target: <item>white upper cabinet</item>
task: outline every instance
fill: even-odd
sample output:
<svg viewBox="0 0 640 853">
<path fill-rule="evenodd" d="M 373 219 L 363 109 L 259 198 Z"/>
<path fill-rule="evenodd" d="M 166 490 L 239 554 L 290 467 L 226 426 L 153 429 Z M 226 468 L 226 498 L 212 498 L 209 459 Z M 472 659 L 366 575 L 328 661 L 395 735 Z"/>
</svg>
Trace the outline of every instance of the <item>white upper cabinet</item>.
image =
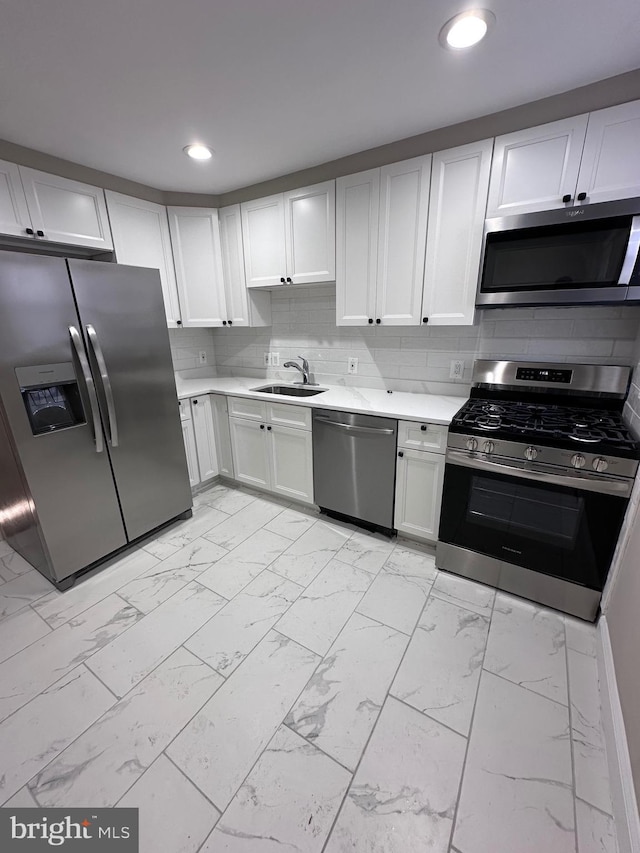
<svg viewBox="0 0 640 853">
<path fill-rule="evenodd" d="M 224 286 L 227 315 L 226 325 L 243 327 L 252 326 L 271 326 L 271 309 L 270 294 L 266 292 L 249 291 L 246 286 L 243 251 L 243 242 L 240 205 L 233 205 L 219 210 L 219 220 Z"/>
<path fill-rule="evenodd" d="M 577 183 L 577 202 L 595 203 L 640 196 L 640 101 L 635 101 L 595 112 L 589 115 L 585 144 Z M 587 194 L 585 199 L 578 198 L 583 193 Z"/>
<path fill-rule="evenodd" d="M 217 210 L 201 208 L 169 207 L 168 212 L 182 322 L 183 327 L 219 327 L 227 320 Z"/>
<path fill-rule="evenodd" d="M 376 295 L 376 323 L 388 325 L 414 325 L 420 323 L 430 182 L 431 154 L 381 168 L 380 181 L 380 201 L 378 255 L 378 269 Z"/>
<path fill-rule="evenodd" d="M 335 280 L 335 180 L 284 194 L 285 238 L 287 265 L 287 275 L 294 284 L 327 282 Z"/>
<path fill-rule="evenodd" d="M 44 240 L 108 250 L 113 248 L 103 189 L 23 167 L 19 167 L 27 206 L 36 236 Z"/>
<path fill-rule="evenodd" d="M 496 138 L 489 191 L 487 218 L 520 214 L 563 207 L 574 198 L 586 132 L 588 116 L 582 115 Z"/>
<path fill-rule="evenodd" d="M 117 263 L 158 269 L 161 281 L 168 326 L 173 328 L 181 326 L 181 320 L 177 288 L 166 209 L 164 206 L 108 191 L 105 192 Z"/>
<path fill-rule="evenodd" d="M 422 157 L 338 179 L 336 205 L 337 237 L 336 295 L 337 303 L 337 325 L 415 325 L 421 323 L 421 313 L 431 154 Z"/>
<path fill-rule="evenodd" d="M 247 288 L 272 287 L 331 281 L 335 280 L 335 181 L 322 184 L 241 204 L 246 284 Z"/>
<path fill-rule="evenodd" d="M 424 281 L 423 314 L 431 325 L 473 325 L 475 300 L 488 190 L 493 140 L 487 140 L 433 154 Z"/>
<path fill-rule="evenodd" d="M 34 236 L 18 166 L 12 163 L 0 161 L 0 233 L 17 236 Z M 28 234 L 27 229 L 32 233 Z"/>
</svg>

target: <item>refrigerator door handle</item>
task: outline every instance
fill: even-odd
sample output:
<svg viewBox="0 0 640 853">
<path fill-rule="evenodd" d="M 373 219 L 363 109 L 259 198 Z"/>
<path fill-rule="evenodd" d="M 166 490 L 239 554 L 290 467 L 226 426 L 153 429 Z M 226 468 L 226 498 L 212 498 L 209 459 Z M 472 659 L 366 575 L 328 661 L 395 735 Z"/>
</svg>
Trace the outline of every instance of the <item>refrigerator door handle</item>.
<svg viewBox="0 0 640 853">
<path fill-rule="evenodd" d="M 118 437 L 118 430 L 112 388 L 103 352 L 101 348 L 95 328 L 90 323 L 86 327 L 88 339 L 90 343 L 99 369 L 101 381 L 103 386 L 107 408 L 109 424 L 110 442 L 112 447 L 117 447 L 119 442 Z"/>
<path fill-rule="evenodd" d="M 79 331 L 73 326 L 69 326 L 68 329 L 73 347 L 82 371 L 91 411 L 95 444 L 97 453 L 102 453 L 104 449 L 104 444 L 96 391 L 94 382 Z"/>
</svg>

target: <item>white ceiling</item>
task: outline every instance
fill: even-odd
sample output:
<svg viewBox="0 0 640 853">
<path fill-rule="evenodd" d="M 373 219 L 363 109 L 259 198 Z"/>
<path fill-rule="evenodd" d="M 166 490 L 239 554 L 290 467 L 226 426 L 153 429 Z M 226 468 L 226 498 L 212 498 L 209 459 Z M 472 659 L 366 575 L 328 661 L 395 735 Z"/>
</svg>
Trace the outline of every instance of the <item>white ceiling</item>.
<svg viewBox="0 0 640 853">
<path fill-rule="evenodd" d="M 166 190 L 219 193 L 324 162 L 368 148 L 551 95 L 634 69 L 639 65 L 640 4 L 635 0 L 448 0 L 162 0 L 0 0 L 0 138 Z M 493 10 L 498 22 L 485 43 L 463 55 L 444 50 L 438 44 L 438 30 L 450 16 L 476 4 Z M 217 156 L 207 164 L 191 162 L 182 154 L 183 145 L 198 140 L 213 146 Z"/>
</svg>

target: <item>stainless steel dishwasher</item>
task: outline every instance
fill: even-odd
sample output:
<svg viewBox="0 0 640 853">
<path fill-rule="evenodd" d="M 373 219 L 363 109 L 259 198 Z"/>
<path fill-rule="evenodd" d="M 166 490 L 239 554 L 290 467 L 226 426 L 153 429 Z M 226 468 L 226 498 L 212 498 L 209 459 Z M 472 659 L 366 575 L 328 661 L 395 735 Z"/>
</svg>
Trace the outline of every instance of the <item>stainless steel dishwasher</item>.
<svg viewBox="0 0 640 853">
<path fill-rule="evenodd" d="M 391 531 L 394 526 L 394 510 L 397 421 L 389 418 L 340 412 L 329 410 L 313 409 L 314 499 L 321 509 L 360 520 Z"/>
</svg>

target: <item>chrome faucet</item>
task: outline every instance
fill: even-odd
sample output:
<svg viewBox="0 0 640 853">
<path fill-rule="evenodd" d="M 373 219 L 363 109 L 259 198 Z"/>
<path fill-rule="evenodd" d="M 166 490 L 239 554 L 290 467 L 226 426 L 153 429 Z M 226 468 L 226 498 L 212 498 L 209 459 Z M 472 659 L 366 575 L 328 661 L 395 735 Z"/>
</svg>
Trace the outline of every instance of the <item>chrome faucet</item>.
<svg viewBox="0 0 640 853">
<path fill-rule="evenodd" d="M 305 385 L 317 383 L 310 383 L 309 378 L 309 366 L 308 362 L 301 354 L 299 357 L 302 362 L 302 366 L 293 361 L 288 361 L 283 364 L 283 368 L 295 368 L 302 374 L 302 381 L 293 383 L 294 384 L 300 384 Z"/>
</svg>

